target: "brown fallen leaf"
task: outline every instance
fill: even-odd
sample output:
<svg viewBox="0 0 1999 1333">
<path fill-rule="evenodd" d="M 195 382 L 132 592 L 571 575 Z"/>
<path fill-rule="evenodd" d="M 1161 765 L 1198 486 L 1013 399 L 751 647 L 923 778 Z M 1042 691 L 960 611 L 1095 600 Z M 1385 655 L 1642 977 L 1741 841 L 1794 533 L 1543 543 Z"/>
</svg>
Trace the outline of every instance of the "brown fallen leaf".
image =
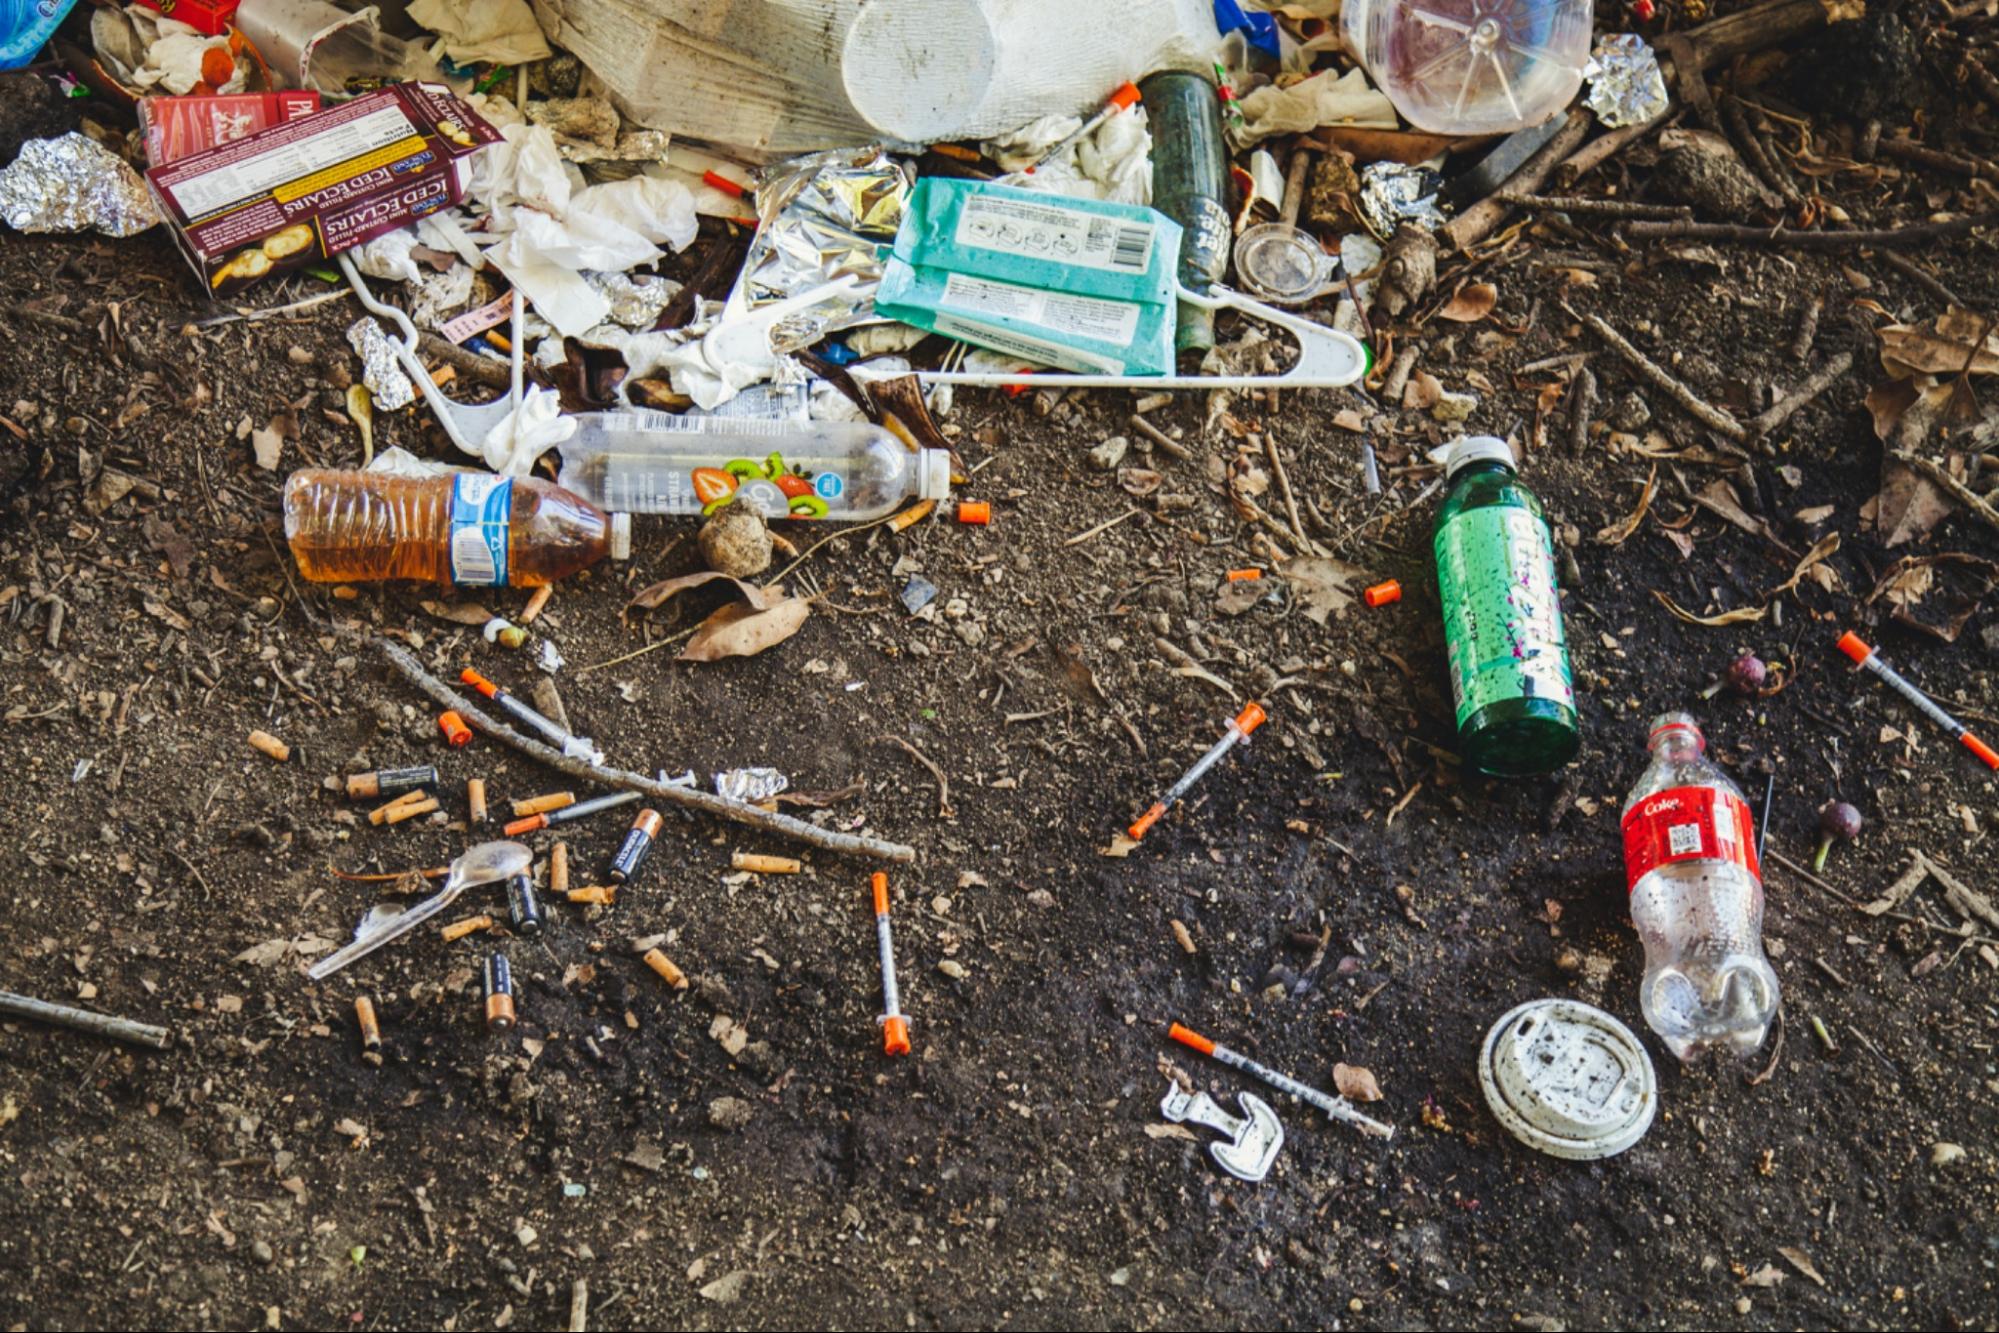
<svg viewBox="0 0 1999 1333">
<path fill-rule="evenodd" d="M 1865 601 L 1869 604 L 1884 598 L 1893 609 L 1896 621 L 1948 643 L 1954 643 L 1987 594 L 1999 583 L 1999 564 L 1966 553 L 1948 552 L 1930 556 L 1905 556 L 1885 572 Z M 1916 614 L 1917 607 L 1932 606 L 1933 614 L 1929 619 Z"/>
<path fill-rule="evenodd" d="M 762 588 L 717 571 L 709 570 L 662 581 L 650 586 L 634 595 L 628 605 L 653 609 L 680 593 L 719 580 L 724 580 L 733 585 L 753 608 L 762 610 L 785 597 L 782 587 L 777 585 Z"/>
<path fill-rule="evenodd" d="M 1875 500 L 1874 525 L 1884 547 L 1893 548 L 1927 534 L 1954 511 L 1954 504 L 1946 492 L 1932 480 L 1888 452 L 1883 456 L 1880 488 Z"/>
<path fill-rule="evenodd" d="M 1414 410 L 1427 410 L 1440 401 L 1444 391 L 1443 385 L 1433 374 L 1419 369 L 1411 375 L 1404 389 L 1402 404 L 1404 408 Z"/>
<path fill-rule="evenodd" d="M 1336 1089 L 1340 1095 L 1354 1101 L 1372 1102 L 1381 1100 L 1383 1095 L 1375 1077 L 1368 1068 L 1336 1063 L 1333 1070 L 1333 1076 Z"/>
<path fill-rule="evenodd" d="M 1920 374 L 1942 375 L 1999 374 L 1999 321 L 1954 306 L 1923 325 L 1891 325 L 1877 331 L 1882 367 L 1894 378 L 1903 379 Z"/>
<path fill-rule="evenodd" d="M 1795 1247 L 1779 1246 L 1777 1250 L 1799 1273 L 1821 1287 L 1825 1287 L 1827 1283 L 1805 1252 Z"/>
<path fill-rule="evenodd" d="M 491 611 L 479 603 L 448 603 L 432 600 L 422 600 L 419 605 L 426 613 L 451 623 L 477 627 L 482 626 L 495 617 Z"/>
<path fill-rule="evenodd" d="M 1121 834 L 1113 834 L 1109 844 L 1099 850 L 1099 855 L 1117 858 L 1126 858 L 1139 846 L 1138 841 Z"/>
<path fill-rule="evenodd" d="M 163 603 L 149 600 L 143 603 L 146 612 L 171 628 L 185 633 L 191 629 L 191 623 L 186 618 Z"/>
<path fill-rule="evenodd" d="M 1155 1139 L 1180 1139 L 1192 1142 L 1198 1142 L 1200 1137 L 1184 1125 L 1173 1123 L 1149 1123 L 1143 1128 L 1148 1137 Z"/>
<path fill-rule="evenodd" d="M 1718 478 L 1694 497 L 1697 503 L 1741 529 L 1754 535 L 1766 535 L 1766 526 L 1743 509 L 1735 489 L 1726 479 Z"/>
<path fill-rule="evenodd" d="M 1794 514 L 1795 519 L 1801 524 L 1808 526 L 1815 526 L 1826 521 L 1836 513 L 1836 505 L 1824 505 L 1801 509 Z"/>
<path fill-rule="evenodd" d="M 1746 606 L 1723 612 L 1711 617 L 1699 616 L 1682 608 L 1671 598 L 1662 592 L 1654 590 L 1653 595 L 1675 617 L 1687 623 L 1713 627 L 1764 620 L 1766 608 L 1759 606 Z"/>
<path fill-rule="evenodd" d="M 1817 542 L 1797 564 L 1791 576 L 1782 584 L 1772 590 L 1768 597 L 1773 598 L 1793 590 L 1799 582 L 1839 549 L 1841 538 L 1839 532 L 1832 532 Z"/>
<path fill-rule="evenodd" d="M 1477 322 L 1490 314 L 1496 306 L 1498 293 L 1494 285 L 1487 283 L 1469 283 L 1459 288 L 1437 313 L 1438 318 L 1457 323 Z"/>
<path fill-rule="evenodd" d="M 1621 521 L 1604 527 L 1594 536 L 1597 543 L 1609 546 L 1620 545 L 1638 530 L 1649 510 L 1657 488 L 1657 466 L 1654 462 L 1633 511 Z"/>
<path fill-rule="evenodd" d="M 1351 590 L 1365 577 L 1365 571 L 1341 561 L 1322 557 L 1302 557 L 1285 562 L 1282 572 L 1306 617 L 1322 627 L 1332 615 L 1342 614 L 1355 600 Z"/>
<path fill-rule="evenodd" d="M 760 608 L 747 603 L 730 603 L 710 615 L 692 635 L 678 657 L 681 661 L 708 662 L 730 657 L 754 656 L 791 637 L 810 616 L 810 601 L 802 598 L 784 598 Z"/>
</svg>

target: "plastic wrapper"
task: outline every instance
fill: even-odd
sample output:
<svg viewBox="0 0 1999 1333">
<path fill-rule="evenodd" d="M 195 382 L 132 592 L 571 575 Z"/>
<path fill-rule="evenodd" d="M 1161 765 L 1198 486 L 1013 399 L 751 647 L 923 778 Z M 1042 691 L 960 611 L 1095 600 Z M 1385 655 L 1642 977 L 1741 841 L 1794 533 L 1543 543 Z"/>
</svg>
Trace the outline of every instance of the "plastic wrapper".
<svg viewBox="0 0 1999 1333">
<path fill-rule="evenodd" d="M 356 321 L 347 331 L 348 340 L 363 362 L 363 381 L 379 411 L 396 411 L 409 405 L 415 398 L 415 388 L 399 363 L 394 344 L 373 318 L 365 317 Z"/>
<path fill-rule="evenodd" d="M 858 294 L 832 299 L 782 323 L 772 334 L 773 349 L 785 353 L 810 345 L 829 333 L 873 318 L 873 292 L 884 270 L 876 249 L 894 242 L 913 181 L 911 170 L 876 147 L 808 155 L 776 166 L 766 173 L 756 195 L 760 224 L 738 280 L 738 294 L 751 310 L 853 274 L 865 284 Z"/>
<path fill-rule="evenodd" d="M 1613 33 L 1598 36 L 1589 72 L 1590 88 L 1584 103 L 1606 127 L 1617 128 L 1651 121 L 1668 107 L 1669 101 L 1664 79 L 1653 50 L 1636 33 Z"/>
<path fill-rule="evenodd" d="M 52 138 L 24 142 L 15 161 L 0 170 L 0 216 L 14 230 L 26 232 L 69 232 L 93 230 L 115 237 L 131 236 L 158 223 L 161 219 L 138 173 L 120 157 L 79 132 Z"/>
<path fill-rule="evenodd" d="M 1439 172 L 1425 168 L 1384 161 L 1371 163 L 1361 169 L 1359 207 L 1363 222 L 1381 239 L 1389 238 L 1399 223 L 1406 222 L 1433 229 L 1443 226 L 1446 220 L 1439 205 L 1438 196 L 1442 183 Z"/>
<path fill-rule="evenodd" d="M 778 770 L 768 767 L 749 767 L 719 772 L 714 775 L 715 788 L 718 794 L 728 799 L 755 803 L 769 800 L 790 787 L 788 777 Z"/>
</svg>

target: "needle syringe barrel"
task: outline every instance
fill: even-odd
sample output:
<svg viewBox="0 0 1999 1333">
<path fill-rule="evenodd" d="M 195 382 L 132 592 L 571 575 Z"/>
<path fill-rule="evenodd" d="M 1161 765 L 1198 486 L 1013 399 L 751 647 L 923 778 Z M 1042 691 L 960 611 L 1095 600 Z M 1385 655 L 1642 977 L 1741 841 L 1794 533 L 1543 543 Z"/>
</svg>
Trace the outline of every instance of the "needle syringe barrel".
<svg viewBox="0 0 1999 1333">
<path fill-rule="evenodd" d="M 1850 631 L 1838 640 L 1838 646 L 1849 658 L 1881 679 L 1930 720 L 1956 738 L 1990 767 L 1999 770 L 1999 752 L 1995 752 L 1920 689 L 1883 662 L 1872 648 Z"/>
<path fill-rule="evenodd" d="M 1249 736 L 1268 716 L 1258 703 L 1251 702 L 1230 722 L 1223 737 L 1197 760 L 1173 786 L 1128 829 L 1128 836 L 1134 840 L 1141 839 L 1157 820 L 1185 795 L 1216 762 L 1238 743 L 1247 740 Z"/>
</svg>

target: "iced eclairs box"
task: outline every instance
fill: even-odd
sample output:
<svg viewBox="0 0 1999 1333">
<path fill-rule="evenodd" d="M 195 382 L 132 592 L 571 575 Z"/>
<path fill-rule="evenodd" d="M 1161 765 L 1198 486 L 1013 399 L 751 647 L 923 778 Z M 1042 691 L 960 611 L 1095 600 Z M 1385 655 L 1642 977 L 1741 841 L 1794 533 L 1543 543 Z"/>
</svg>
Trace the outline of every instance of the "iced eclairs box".
<svg viewBox="0 0 1999 1333">
<path fill-rule="evenodd" d="M 148 171 L 146 180 L 186 255 L 212 291 L 235 291 L 277 270 L 322 260 L 457 203 L 463 197 L 472 153 L 501 136 L 464 102 L 439 85 L 401 83 Z"/>
</svg>

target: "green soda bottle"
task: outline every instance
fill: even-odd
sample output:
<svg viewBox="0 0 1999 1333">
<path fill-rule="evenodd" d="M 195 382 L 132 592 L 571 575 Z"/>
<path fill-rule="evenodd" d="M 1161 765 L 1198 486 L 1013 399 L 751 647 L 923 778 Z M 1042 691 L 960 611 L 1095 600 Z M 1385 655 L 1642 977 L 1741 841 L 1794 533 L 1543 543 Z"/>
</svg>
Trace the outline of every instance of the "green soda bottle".
<svg viewBox="0 0 1999 1333">
<path fill-rule="evenodd" d="M 1462 758 L 1481 772 L 1504 777 L 1542 774 L 1563 766 L 1577 754 L 1581 742 L 1556 581 L 1551 530 L 1538 498 L 1518 481 L 1512 451 L 1503 439 L 1463 436 L 1452 445 L 1446 466 L 1447 494 L 1438 514 L 1433 537 Z"/>
</svg>

